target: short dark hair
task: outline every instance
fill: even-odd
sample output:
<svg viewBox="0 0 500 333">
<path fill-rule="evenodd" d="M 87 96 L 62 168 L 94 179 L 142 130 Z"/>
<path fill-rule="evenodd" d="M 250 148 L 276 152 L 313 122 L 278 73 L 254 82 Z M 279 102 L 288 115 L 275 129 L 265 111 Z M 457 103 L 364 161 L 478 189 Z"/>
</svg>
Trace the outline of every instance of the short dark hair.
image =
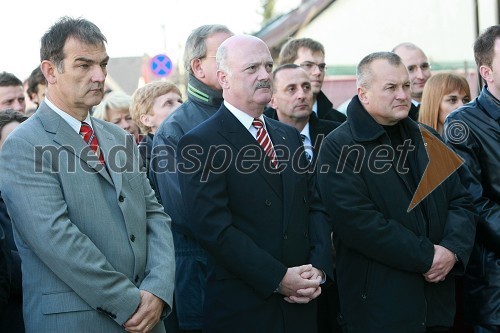
<svg viewBox="0 0 500 333">
<path fill-rule="evenodd" d="M 37 94 L 38 92 L 38 84 L 47 85 L 47 81 L 42 72 L 40 66 L 37 66 L 31 73 L 27 80 L 27 92 L 30 99 L 32 94 Z"/>
<path fill-rule="evenodd" d="M 274 81 L 277 75 L 277 73 L 285 69 L 290 69 L 301 68 L 299 65 L 291 63 L 287 63 L 279 66 L 277 68 L 273 70 L 272 75 L 273 81 Z M 273 92 L 275 91 L 274 84 L 273 86 Z"/>
<path fill-rule="evenodd" d="M 358 65 L 356 71 L 357 87 L 362 86 L 368 88 L 370 85 L 372 77 L 372 71 L 370 67 L 371 63 L 375 61 L 380 59 L 387 60 L 391 66 L 396 66 L 403 65 L 401 58 L 397 54 L 390 52 L 382 51 L 384 52 L 375 52 L 368 55 L 363 58 Z"/>
<path fill-rule="evenodd" d="M 324 56 L 325 54 L 324 48 L 322 44 L 310 38 L 300 38 L 296 39 L 292 39 L 287 42 L 283 45 L 279 54 L 279 58 L 278 62 L 280 65 L 289 63 L 293 63 L 298 57 L 298 50 L 301 48 L 305 48 L 310 50 L 314 53 L 317 52 L 321 52 Z"/>
<path fill-rule="evenodd" d="M 3 71 L 5 72 L 0 72 L 0 87 L 17 86 L 23 86 L 23 82 L 13 74 L 8 72 Z"/>
<path fill-rule="evenodd" d="M 478 67 L 485 65 L 491 68 L 494 56 L 494 48 L 495 42 L 500 36 L 500 25 L 496 25 L 488 28 L 477 38 L 474 44 L 474 54 L 476 63 Z"/>
<path fill-rule="evenodd" d="M 20 112 L 12 109 L 8 109 L 6 110 L 0 111 L 0 140 L 1 138 L 1 133 L 4 127 L 10 123 L 15 122 L 21 123 L 28 119 L 28 117 Z"/>
<path fill-rule="evenodd" d="M 47 60 L 52 61 L 60 72 L 64 72 L 63 63 L 65 55 L 63 50 L 66 42 L 70 37 L 74 38 L 88 45 L 101 45 L 107 42 L 105 37 L 94 23 L 82 18 L 72 18 L 65 16 L 61 18 L 53 25 L 49 29 L 43 36 L 41 40 L 41 46 L 40 53 L 41 61 Z"/>
</svg>

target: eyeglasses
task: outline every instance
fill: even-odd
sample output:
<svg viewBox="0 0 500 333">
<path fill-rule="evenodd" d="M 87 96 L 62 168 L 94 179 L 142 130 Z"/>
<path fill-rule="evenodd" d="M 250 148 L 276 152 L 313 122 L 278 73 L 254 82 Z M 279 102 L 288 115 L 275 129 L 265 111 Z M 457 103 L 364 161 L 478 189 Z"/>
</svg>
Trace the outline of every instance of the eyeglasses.
<svg viewBox="0 0 500 333">
<path fill-rule="evenodd" d="M 301 63 L 300 66 L 301 67 L 307 71 L 311 71 L 314 70 L 315 67 L 318 67 L 319 71 L 323 72 L 325 71 L 327 67 L 325 63 L 321 63 L 319 64 L 312 62 L 303 62 L 305 63 Z"/>
<path fill-rule="evenodd" d="M 200 58 L 200 59 L 211 58 L 216 58 L 215 54 L 214 56 L 205 56 Z"/>
</svg>

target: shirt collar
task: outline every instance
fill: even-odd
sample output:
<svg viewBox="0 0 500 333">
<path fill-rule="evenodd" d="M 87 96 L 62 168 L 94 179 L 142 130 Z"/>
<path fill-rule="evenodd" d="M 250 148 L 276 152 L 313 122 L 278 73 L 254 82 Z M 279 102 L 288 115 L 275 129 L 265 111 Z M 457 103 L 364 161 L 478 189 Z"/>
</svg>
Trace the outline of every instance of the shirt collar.
<svg viewBox="0 0 500 333">
<path fill-rule="evenodd" d="M 45 103 L 55 112 L 65 120 L 68 124 L 75 132 L 80 133 L 81 125 L 81 121 L 77 119 L 65 112 L 60 109 L 56 106 L 47 98 L 45 98 Z M 88 112 L 86 119 L 83 121 L 86 122 L 93 129 L 92 124 L 90 119 L 90 115 Z"/>
<path fill-rule="evenodd" d="M 310 143 L 311 141 L 309 127 L 309 123 L 306 123 L 305 127 L 304 127 L 300 133 L 300 134 L 305 136 L 309 141 Z"/>
<path fill-rule="evenodd" d="M 225 100 L 224 99 L 224 104 L 229 111 L 242 123 L 244 127 L 250 131 L 254 128 L 252 124 L 254 119 L 253 117 L 242 111 L 238 109 Z M 264 123 L 264 127 L 265 129 L 266 125 L 262 115 L 257 119 L 259 119 Z"/>
</svg>

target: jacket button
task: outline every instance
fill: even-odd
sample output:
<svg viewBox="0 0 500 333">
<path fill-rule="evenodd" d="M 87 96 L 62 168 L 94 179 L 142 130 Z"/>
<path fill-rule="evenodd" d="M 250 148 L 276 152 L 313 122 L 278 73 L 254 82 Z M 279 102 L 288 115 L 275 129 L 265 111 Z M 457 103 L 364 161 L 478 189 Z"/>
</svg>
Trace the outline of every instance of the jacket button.
<svg viewBox="0 0 500 333">
<path fill-rule="evenodd" d="M 265 203 L 266 206 L 270 207 L 272 204 L 272 202 L 268 200 L 266 200 Z"/>
<path fill-rule="evenodd" d="M 305 195 L 303 198 L 304 203 L 307 203 L 307 199 Z"/>
<path fill-rule="evenodd" d="M 136 237 L 134 236 L 136 235 L 132 234 L 130 235 L 130 239 L 133 243 L 134 242 Z"/>
<path fill-rule="evenodd" d="M 134 280 L 136 284 L 138 281 L 139 283 L 139 277 L 140 276 L 136 275 Z"/>
<path fill-rule="evenodd" d="M 121 202 L 124 202 L 124 198 L 121 194 L 118 199 L 120 203 Z"/>
<path fill-rule="evenodd" d="M 304 232 L 304 237 L 307 238 L 308 238 L 308 232 L 306 232 L 308 231 Z"/>
<path fill-rule="evenodd" d="M 288 237 L 287 238 L 287 234 L 283 234 L 285 235 L 283 237 L 286 241 Z"/>
<path fill-rule="evenodd" d="M 366 300 L 367 299 L 367 295 L 364 293 L 361 295 L 362 299 Z"/>
</svg>

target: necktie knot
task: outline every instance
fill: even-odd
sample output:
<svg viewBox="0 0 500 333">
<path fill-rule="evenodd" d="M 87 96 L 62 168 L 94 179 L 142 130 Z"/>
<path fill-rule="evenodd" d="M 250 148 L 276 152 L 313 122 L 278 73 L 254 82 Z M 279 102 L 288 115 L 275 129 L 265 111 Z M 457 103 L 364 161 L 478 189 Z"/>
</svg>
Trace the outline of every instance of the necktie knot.
<svg viewBox="0 0 500 333">
<path fill-rule="evenodd" d="M 263 123 L 260 119 L 256 118 L 255 117 L 252 123 L 253 126 L 258 130 L 262 128 L 263 128 L 264 124 Z"/>
</svg>

